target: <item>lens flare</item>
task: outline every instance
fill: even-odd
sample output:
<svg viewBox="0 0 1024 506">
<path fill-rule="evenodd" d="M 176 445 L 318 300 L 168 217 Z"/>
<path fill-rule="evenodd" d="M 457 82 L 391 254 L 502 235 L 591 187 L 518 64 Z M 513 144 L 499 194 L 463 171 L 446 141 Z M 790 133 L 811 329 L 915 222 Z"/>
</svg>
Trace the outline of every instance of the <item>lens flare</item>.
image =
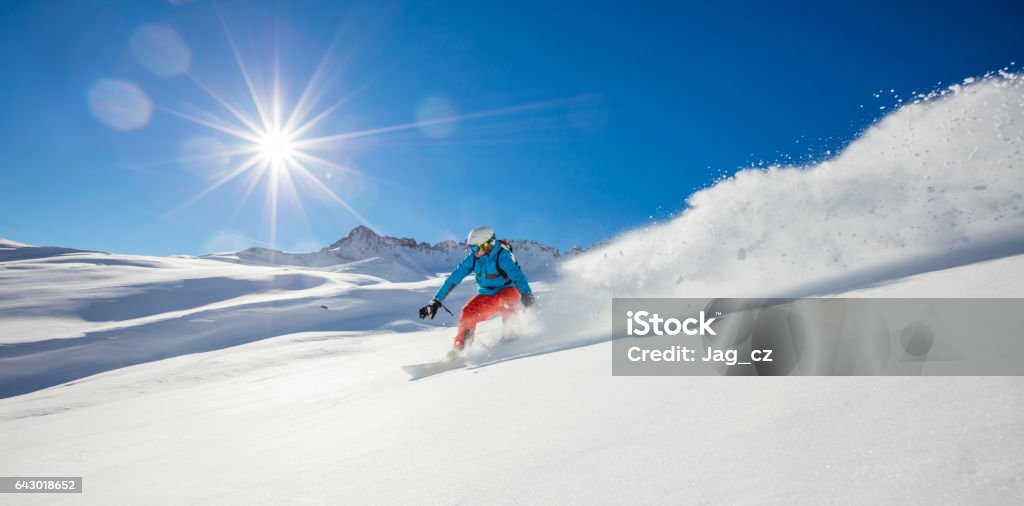
<svg viewBox="0 0 1024 506">
<path fill-rule="evenodd" d="M 439 97 L 430 97 L 423 102 L 418 108 L 416 112 L 417 119 L 421 124 L 420 129 L 425 136 L 434 139 L 440 139 L 449 137 L 455 133 L 456 124 L 453 122 L 443 122 L 435 124 L 430 122 L 435 119 L 457 116 L 449 100 Z"/>
<path fill-rule="evenodd" d="M 137 60 L 141 65 L 160 77 L 171 77 L 183 74 L 187 71 L 191 60 L 191 50 L 178 33 L 172 29 L 163 26 L 151 24 L 145 24 L 134 33 L 131 39 L 131 49 Z"/>
<path fill-rule="evenodd" d="M 111 79 L 101 79 L 92 85 L 87 92 L 87 100 L 91 112 L 98 120 L 114 129 L 122 131 L 128 131 L 140 129 L 149 123 L 153 107 L 153 103 L 147 94 L 135 84 L 130 82 Z"/>
</svg>

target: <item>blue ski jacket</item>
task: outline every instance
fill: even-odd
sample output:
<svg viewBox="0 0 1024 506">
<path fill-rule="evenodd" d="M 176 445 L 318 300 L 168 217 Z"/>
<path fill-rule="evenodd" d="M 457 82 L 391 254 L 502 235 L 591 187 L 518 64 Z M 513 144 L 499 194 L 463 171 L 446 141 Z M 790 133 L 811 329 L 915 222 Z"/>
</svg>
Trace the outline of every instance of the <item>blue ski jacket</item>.
<svg viewBox="0 0 1024 506">
<path fill-rule="evenodd" d="M 527 278 L 515 261 L 512 253 L 499 243 L 486 254 L 477 259 L 473 253 L 469 253 L 452 272 L 437 292 L 434 298 L 441 301 L 469 274 L 473 273 L 479 286 L 478 294 L 493 295 L 505 288 L 513 286 L 523 295 L 532 293 Z M 505 275 L 503 276 L 498 268 L 499 264 Z"/>
</svg>

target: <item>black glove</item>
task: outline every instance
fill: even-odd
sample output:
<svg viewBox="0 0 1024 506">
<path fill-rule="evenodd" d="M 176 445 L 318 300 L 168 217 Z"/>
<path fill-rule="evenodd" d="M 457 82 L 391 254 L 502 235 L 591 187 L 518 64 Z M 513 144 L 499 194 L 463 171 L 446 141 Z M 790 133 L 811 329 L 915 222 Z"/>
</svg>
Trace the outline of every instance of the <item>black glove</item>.
<svg viewBox="0 0 1024 506">
<path fill-rule="evenodd" d="M 438 310 L 441 306 L 441 302 L 435 299 L 433 299 L 429 304 L 419 309 L 419 319 L 425 319 L 429 315 L 433 320 Z"/>
<path fill-rule="evenodd" d="M 534 297 L 532 293 L 528 294 L 523 294 L 521 297 L 521 302 L 525 309 L 529 307 L 534 303 Z"/>
</svg>

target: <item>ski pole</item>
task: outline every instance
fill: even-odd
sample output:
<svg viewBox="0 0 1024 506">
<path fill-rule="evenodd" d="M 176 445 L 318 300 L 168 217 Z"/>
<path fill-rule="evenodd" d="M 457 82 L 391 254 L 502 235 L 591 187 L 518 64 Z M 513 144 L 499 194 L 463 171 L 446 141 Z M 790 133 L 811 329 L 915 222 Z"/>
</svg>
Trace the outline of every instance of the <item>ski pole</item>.
<svg viewBox="0 0 1024 506">
<path fill-rule="evenodd" d="M 442 308 L 451 315 L 454 316 L 454 315 L 444 304 L 439 301 L 438 301 Z"/>
</svg>

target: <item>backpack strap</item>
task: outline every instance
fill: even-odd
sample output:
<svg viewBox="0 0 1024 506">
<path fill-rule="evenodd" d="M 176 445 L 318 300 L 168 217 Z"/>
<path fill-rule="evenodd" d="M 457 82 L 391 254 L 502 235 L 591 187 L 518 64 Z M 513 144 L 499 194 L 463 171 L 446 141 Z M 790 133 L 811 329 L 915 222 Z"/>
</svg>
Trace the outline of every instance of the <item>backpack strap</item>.
<svg viewBox="0 0 1024 506">
<path fill-rule="evenodd" d="M 507 272 L 503 270 L 500 266 L 500 259 L 501 253 L 505 248 L 503 242 L 498 245 L 499 249 L 495 256 L 495 266 L 498 271 L 498 273 L 508 281 L 510 281 L 510 277 L 508 276 Z"/>
</svg>

